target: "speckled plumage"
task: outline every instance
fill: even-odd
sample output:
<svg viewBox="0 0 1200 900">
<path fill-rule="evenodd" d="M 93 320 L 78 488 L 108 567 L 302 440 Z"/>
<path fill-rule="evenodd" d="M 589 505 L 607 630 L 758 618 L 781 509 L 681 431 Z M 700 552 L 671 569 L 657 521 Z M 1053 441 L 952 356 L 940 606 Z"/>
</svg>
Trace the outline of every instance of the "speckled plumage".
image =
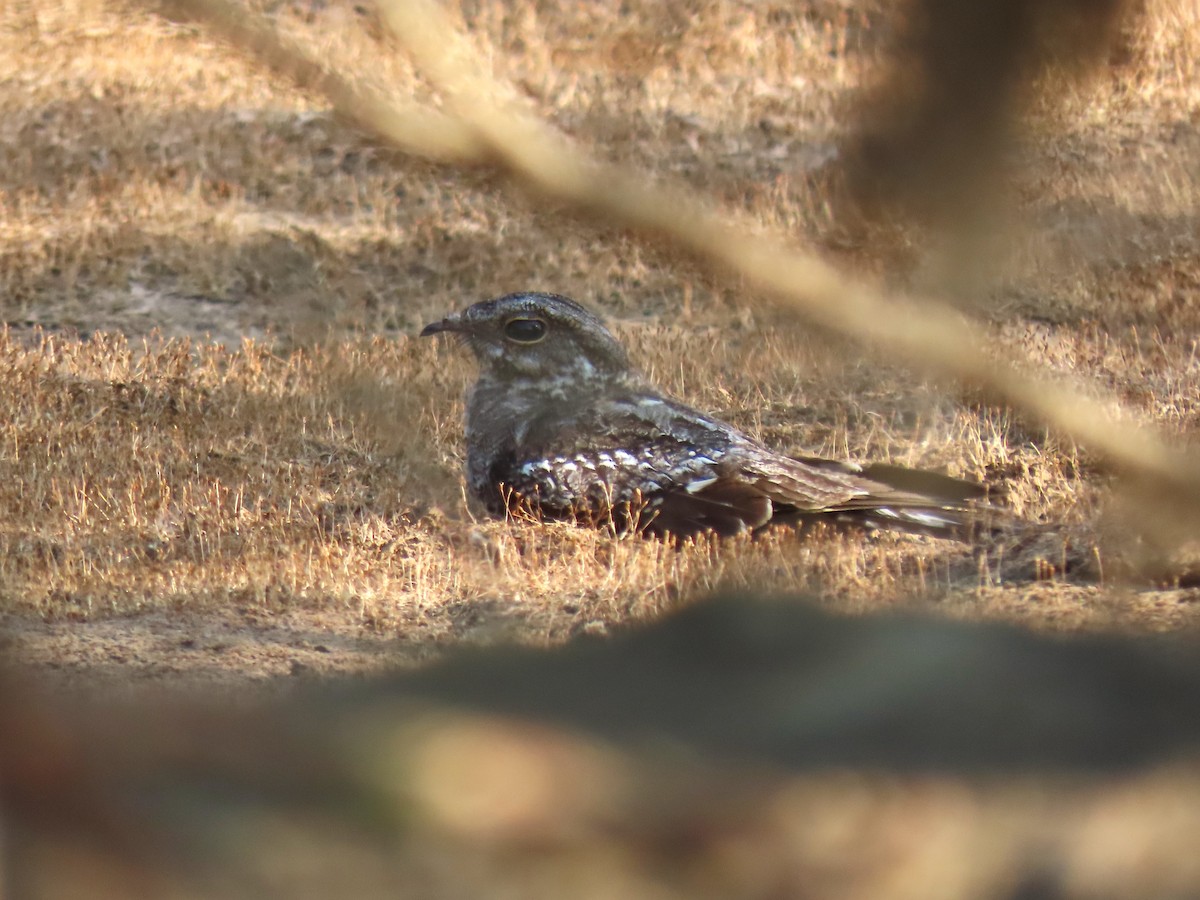
<svg viewBox="0 0 1200 900">
<path fill-rule="evenodd" d="M 569 298 L 543 293 L 517 293 L 479 303 L 426 327 L 421 334 L 453 333 L 469 346 L 481 366 L 467 403 L 467 476 L 470 491 L 496 516 L 522 510 L 544 518 L 566 519 L 681 538 L 704 532 L 730 535 L 776 523 L 796 525 L 817 521 L 963 537 L 968 500 L 984 493 L 978 485 L 936 474 L 885 466 L 868 467 L 812 457 L 794 458 L 776 452 L 728 425 L 664 395 L 631 367 L 625 351 L 597 317 Z"/>
</svg>

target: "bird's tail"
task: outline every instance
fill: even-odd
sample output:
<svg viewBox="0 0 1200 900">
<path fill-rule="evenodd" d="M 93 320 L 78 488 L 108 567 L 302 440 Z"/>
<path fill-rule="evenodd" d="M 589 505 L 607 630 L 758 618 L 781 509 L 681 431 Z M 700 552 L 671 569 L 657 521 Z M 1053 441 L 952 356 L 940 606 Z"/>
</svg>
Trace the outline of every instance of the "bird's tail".
<svg viewBox="0 0 1200 900">
<path fill-rule="evenodd" d="M 858 465 L 802 456 L 801 461 L 816 468 L 853 475 L 873 484 L 870 492 L 847 503 L 844 508 L 812 513 L 797 509 L 787 518 L 799 528 L 804 529 L 821 522 L 842 528 L 857 530 L 887 530 L 971 542 L 1019 528 L 1022 523 L 994 502 L 1001 493 L 982 484 L 939 473 L 889 464 Z"/>
</svg>

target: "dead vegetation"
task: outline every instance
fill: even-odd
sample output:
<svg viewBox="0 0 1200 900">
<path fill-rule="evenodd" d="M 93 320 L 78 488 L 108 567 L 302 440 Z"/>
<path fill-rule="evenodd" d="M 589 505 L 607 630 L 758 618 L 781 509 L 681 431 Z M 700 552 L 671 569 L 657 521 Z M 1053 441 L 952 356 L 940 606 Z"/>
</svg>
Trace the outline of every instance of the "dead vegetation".
<svg viewBox="0 0 1200 900">
<path fill-rule="evenodd" d="M 751 280 L 702 267 L 668 238 L 646 239 L 521 193 L 491 166 L 447 166 L 407 156 L 331 113 L 322 70 L 379 90 L 414 112 L 395 144 L 462 161 L 475 145 L 434 85 L 398 51 L 382 16 L 344 0 L 255 3 L 279 35 L 317 57 L 308 92 L 294 88 L 295 68 L 270 71 L 196 25 L 170 21 L 141 5 L 84 0 L 18 0 L 0 7 L 0 591 L 0 651 L 59 684 L 118 695 L 141 682 L 246 685 L 248 679 L 371 671 L 429 661 L 446 647 L 508 639 L 542 646 L 654 618 L 723 586 L 740 592 L 811 591 L 827 609 L 857 614 L 910 605 L 964 620 L 1003 620 L 1051 631 L 1183 632 L 1200 622 L 1200 590 L 1190 585 L 1194 511 L 1175 494 L 1119 482 L 1098 454 L 976 388 L 940 384 L 878 352 L 756 304 Z M 694 191 L 759 234 L 778 231 L 874 289 L 946 298 L 982 324 L 998 355 L 1009 355 L 1149 422 L 1188 448 L 1200 421 L 1199 12 L 1190 0 L 1153 0 L 1110 8 L 1071 71 L 1039 64 L 994 110 L 1002 127 L 951 159 L 899 167 L 930 135 L 872 118 L 892 68 L 905 19 L 893 5 L 864 2 L 460 3 L 450 11 L 489 67 L 536 113 L 600 159 Z M 498 894 L 605 896 L 1127 896 L 1195 894 L 1195 766 L 1102 781 L 1006 778 L 986 784 L 852 772 L 752 779 L 674 755 L 646 759 L 558 731 L 488 718 L 355 719 L 338 764 L 373 792 L 362 809 L 244 805 L 290 759 L 300 806 L 325 797 L 310 780 L 339 731 L 325 706 L 278 706 L 244 720 L 183 709 L 78 720 L 1 683 L 0 714 L 27 754 L 0 789 L 32 828 L 7 830 L 0 885 L 68 887 L 126 897 L 148 885 L 141 837 L 169 824 L 182 847 L 215 846 L 205 822 L 256 838 L 230 850 L 253 873 L 246 896 L 345 893 Z M 972 549 L 920 538 L 785 534 L 677 550 L 561 526 L 530 527 L 477 519 L 461 495 L 461 397 L 471 366 L 451 349 L 411 338 L 421 324 L 480 298 L 524 287 L 567 292 L 610 316 L 638 364 L 667 389 L 782 448 L 946 469 L 999 487 L 1016 516 L 1055 528 L 1039 543 Z M 230 777 L 237 810 L 175 805 L 147 821 L 141 790 Z M 923 206 L 910 191 L 940 178 L 962 189 Z M 411 830 L 362 823 L 392 802 Z M 95 842 L 129 824 L 138 853 Z M 979 151 L 986 173 L 946 168 Z M 232 869 L 215 869 L 214 895 L 228 896 Z"/>
<path fill-rule="evenodd" d="M 1018 516 L 1066 526 L 1074 553 L 1099 561 L 1092 574 L 1123 570 L 1129 546 L 1104 545 L 1097 529 L 1109 480 L 1087 453 L 972 394 L 940 391 L 912 372 L 743 303 L 738 285 L 692 270 L 673 252 L 588 226 L 515 195 L 487 173 L 408 161 L 332 119 L 321 106 L 196 32 L 134 9 L 84 1 L 10 5 L 4 14 L 0 277 L 5 319 L 3 599 L 10 614 L 56 621 L 175 610 L 243 621 L 293 612 L 353 633 L 451 638 L 493 622 L 536 642 L 657 612 L 719 584 L 817 588 L 835 603 L 866 609 L 915 593 L 968 616 L 1001 616 L 1070 628 L 1119 620 L 1138 628 L 1172 628 L 1193 620 L 1191 593 L 1063 584 L 994 586 L 997 560 L 974 560 L 963 548 L 910 539 L 786 538 L 678 553 L 561 528 L 527 529 L 473 519 L 458 486 L 463 360 L 407 339 L 416 325 L 480 297 L 527 286 L 567 291 L 613 316 L 640 364 L 667 388 L 783 447 L 935 467 L 1000 485 Z M 663 173 L 821 248 L 838 263 L 887 284 L 959 285 L 968 260 L 981 260 L 972 295 L 997 344 L 1050 370 L 1079 376 L 1186 440 L 1194 426 L 1200 368 L 1195 359 L 1195 91 L 1189 76 L 1196 31 L 1189 5 L 1158 2 L 1127 22 L 1113 58 L 1029 112 L 1011 178 L 1018 192 L 986 257 L 957 257 L 948 270 L 937 230 L 846 218 L 840 161 L 859 134 L 854 105 L 883 68 L 898 21 L 872 6 L 673 5 L 615 19 L 603 7 L 463 5 L 460 20 L 536 110 L 609 160 Z M 286 35 L 319 49 L 326 62 L 420 101 L 431 93 L 363 9 L 334 3 L 267 7 Z"/>
</svg>

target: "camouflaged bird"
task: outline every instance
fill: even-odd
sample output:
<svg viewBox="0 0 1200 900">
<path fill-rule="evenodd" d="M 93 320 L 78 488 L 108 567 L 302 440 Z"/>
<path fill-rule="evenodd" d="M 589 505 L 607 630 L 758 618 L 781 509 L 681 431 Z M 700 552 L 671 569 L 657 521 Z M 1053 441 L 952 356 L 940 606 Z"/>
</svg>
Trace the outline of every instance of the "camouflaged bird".
<svg viewBox="0 0 1200 900">
<path fill-rule="evenodd" d="M 726 536 L 778 524 L 801 526 L 820 521 L 872 529 L 889 529 L 963 539 L 970 524 L 968 500 L 984 495 L 982 486 L 937 474 L 887 465 L 866 466 L 820 458 L 784 456 L 721 421 L 665 395 L 632 368 L 625 350 L 597 317 L 576 302 L 560 295 L 524 292 L 483 301 L 424 328 L 422 336 L 450 332 L 472 349 L 481 369 L 467 399 L 467 477 L 470 491 L 494 516 L 521 514 L 683 539 L 706 531 Z"/>
</svg>

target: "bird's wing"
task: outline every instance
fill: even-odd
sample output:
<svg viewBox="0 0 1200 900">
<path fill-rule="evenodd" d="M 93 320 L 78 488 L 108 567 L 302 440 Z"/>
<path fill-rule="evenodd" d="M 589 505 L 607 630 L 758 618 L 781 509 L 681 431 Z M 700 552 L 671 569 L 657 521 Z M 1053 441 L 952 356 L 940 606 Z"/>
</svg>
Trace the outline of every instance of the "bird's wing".
<svg viewBox="0 0 1200 900">
<path fill-rule="evenodd" d="M 981 486 L 940 474 L 887 465 L 865 467 L 812 457 L 795 459 L 769 452 L 748 457 L 742 473 L 771 499 L 775 507 L 774 523 L 799 525 L 822 520 L 838 525 L 876 529 L 891 529 L 965 540 L 978 525 L 970 502 L 986 493 Z"/>
<path fill-rule="evenodd" d="M 887 487 L 893 490 L 922 495 L 948 503 L 964 503 L 971 500 L 981 500 L 997 493 L 997 488 L 979 482 L 966 480 L 930 470 L 918 469 L 887 463 L 860 464 L 811 456 L 791 457 L 798 462 L 824 470 L 853 475 Z"/>
<path fill-rule="evenodd" d="M 772 503 L 760 489 L 740 478 L 723 460 L 742 436 L 728 425 L 653 392 L 633 391 L 619 397 L 605 396 L 600 403 L 579 407 L 568 421 L 557 415 L 552 421 L 533 423 L 526 446 L 529 458 L 516 460 L 516 471 L 535 471 L 540 458 L 549 457 L 568 463 L 569 493 L 577 497 L 602 498 L 611 506 L 626 504 L 638 507 L 633 527 L 640 531 L 683 538 L 706 531 L 726 536 L 761 527 L 772 518 Z M 539 490 L 543 498 L 553 495 L 547 484 Z"/>
<path fill-rule="evenodd" d="M 587 478 L 597 481 L 614 503 L 640 502 L 645 505 L 636 527 L 641 530 L 684 538 L 707 530 L 725 536 L 759 528 L 771 522 L 799 524 L 818 517 L 866 527 L 889 527 L 956 537 L 965 521 L 958 513 L 977 488 L 946 476 L 889 466 L 864 467 L 817 457 L 792 458 L 773 451 L 730 426 L 682 404 L 653 393 L 632 393 L 594 408 L 580 409 L 578 416 L 588 427 L 562 429 L 560 420 L 552 431 L 560 440 L 565 430 L 578 436 L 569 446 L 557 446 L 555 452 L 581 461 L 572 490 L 577 496 L 588 493 Z"/>
<path fill-rule="evenodd" d="M 684 539 L 707 531 L 727 537 L 761 528 L 770 521 L 774 512 L 772 501 L 757 487 L 733 478 L 717 476 L 709 480 L 693 482 L 686 486 L 672 485 L 647 498 L 644 531 Z"/>
</svg>

